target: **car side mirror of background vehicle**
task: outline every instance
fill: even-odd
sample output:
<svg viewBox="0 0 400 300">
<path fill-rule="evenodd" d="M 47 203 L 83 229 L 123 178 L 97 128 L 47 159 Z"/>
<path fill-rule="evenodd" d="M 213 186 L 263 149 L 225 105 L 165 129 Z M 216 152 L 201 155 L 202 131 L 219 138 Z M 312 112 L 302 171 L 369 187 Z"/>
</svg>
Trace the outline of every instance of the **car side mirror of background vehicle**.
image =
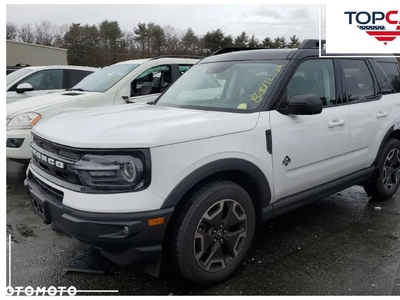
<svg viewBox="0 0 400 300">
<path fill-rule="evenodd" d="M 21 83 L 23 84 L 19 84 L 16 88 L 16 92 L 18 93 L 22 93 L 32 91 L 34 90 L 31 84 L 27 83 Z"/>
<path fill-rule="evenodd" d="M 317 96 L 313 94 L 306 94 L 304 95 L 296 95 L 291 98 L 288 102 L 288 106 L 285 110 L 286 113 L 294 115 L 312 115 L 319 114 L 322 112 L 323 106 L 321 99 Z"/>
</svg>

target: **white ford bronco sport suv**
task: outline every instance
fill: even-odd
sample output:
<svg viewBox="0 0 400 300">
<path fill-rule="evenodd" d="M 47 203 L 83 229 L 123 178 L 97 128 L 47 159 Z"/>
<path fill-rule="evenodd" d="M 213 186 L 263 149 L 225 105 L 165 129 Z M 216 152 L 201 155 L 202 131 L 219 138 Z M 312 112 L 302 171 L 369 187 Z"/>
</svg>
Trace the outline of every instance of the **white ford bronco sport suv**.
<svg viewBox="0 0 400 300">
<path fill-rule="evenodd" d="M 213 284 L 225 279 L 241 264 L 251 246 L 256 224 L 323 197 L 355 185 L 362 185 L 370 196 L 381 201 L 394 195 L 400 184 L 400 95 L 399 69 L 395 58 L 319 58 L 318 40 L 306 40 L 296 49 L 272 49 L 256 50 L 224 49 L 196 64 L 152 104 L 100 108 L 58 115 L 34 127 L 32 147 L 33 155 L 27 174 L 26 184 L 32 199 L 33 208 L 43 220 L 98 249 L 106 257 L 119 264 L 140 263 L 147 272 L 156 275 L 169 264 L 189 280 L 202 284 Z"/>
<path fill-rule="evenodd" d="M 178 57 L 162 57 L 149 59 L 131 60 L 117 63 L 103 68 L 88 76 L 68 90 L 61 93 L 32 97 L 7 105 L 7 139 L 6 143 L 7 151 L 7 158 L 27 165 L 32 157 L 30 147 L 32 139 L 31 131 L 32 127 L 57 114 L 70 111 L 102 106 L 124 104 L 128 102 L 149 102 L 153 101 L 187 70 L 198 61 L 198 59 Z"/>
</svg>

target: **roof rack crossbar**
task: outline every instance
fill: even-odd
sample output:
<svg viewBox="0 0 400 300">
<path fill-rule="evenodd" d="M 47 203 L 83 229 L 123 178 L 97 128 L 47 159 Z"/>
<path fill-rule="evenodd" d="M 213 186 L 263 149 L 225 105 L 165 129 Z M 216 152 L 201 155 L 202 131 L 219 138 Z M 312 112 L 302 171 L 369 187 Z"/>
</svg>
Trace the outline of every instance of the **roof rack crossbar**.
<svg viewBox="0 0 400 300">
<path fill-rule="evenodd" d="M 304 39 L 300 45 L 299 45 L 298 49 L 316 49 L 320 48 L 320 40 L 316 39 Z M 321 40 L 321 45 L 322 47 L 325 43 L 326 45 L 326 40 Z"/>
<path fill-rule="evenodd" d="M 245 51 L 248 50 L 259 50 L 266 49 L 268 48 L 252 47 L 226 47 L 218 50 L 211 54 L 211 56 L 218 55 L 231 52 Z"/>
</svg>

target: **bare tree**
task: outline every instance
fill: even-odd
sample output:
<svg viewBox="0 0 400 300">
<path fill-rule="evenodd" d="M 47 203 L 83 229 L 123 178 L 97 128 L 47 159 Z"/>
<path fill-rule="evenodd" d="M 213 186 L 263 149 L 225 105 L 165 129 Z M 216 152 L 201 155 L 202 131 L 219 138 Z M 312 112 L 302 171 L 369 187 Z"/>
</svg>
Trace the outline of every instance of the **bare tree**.
<svg viewBox="0 0 400 300">
<path fill-rule="evenodd" d="M 19 38 L 22 42 L 29 43 L 33 43 L 35 38 L 35 35 L 34 30 L 30 23 L 28 23 L 22 25 L 19 30 Z"/>
<path fill-rule="evenodd" d="M 18 31 L 18 26 L 15 24 L 11 22 L 7 22 L 6 27 L 6 39 L 9 40 L 16 40 Z"/>
<path fill-rule="evenodd" d="M 53 32 L 53 27 L 52 23 L 46 20 L 41 20 L 40 24 L 36 24 L 35 28 L 36 36 L 36 43 L 42 45 L 51 46 L 53 42 L 54 37 Z"/>
<path fill-rule="evenodd" d="M 65 25 L 58 26 L 54 26 L 53 29 L 53 41 L 52 45 L 55 47 L 62 47 L 64 44 L 64 37 L 66 33 L 67 31 L 68 33 L 69 28 L 68 24 L 63 24 Z"/>
<path fill-rule="evenodd" d="M 171 54 L 175 54 L 177 53 L 179 48 L 180 48 L 181 35 L 173 26 L 169 25 L 168 25 L 163 28 L 165 35 L 165 47 L 166 53 Z"/>
<path fill-rule="evenodd" d="M 136 50 L 137 46 L 137 44 L 135 40 L 135 35 L 133 32 L 125 31 L 123 32 L 124 36 L 125 42 L 127 46 L 127 51 L 128 49 L 129 53 L 134 54 Z"/>
</svg>

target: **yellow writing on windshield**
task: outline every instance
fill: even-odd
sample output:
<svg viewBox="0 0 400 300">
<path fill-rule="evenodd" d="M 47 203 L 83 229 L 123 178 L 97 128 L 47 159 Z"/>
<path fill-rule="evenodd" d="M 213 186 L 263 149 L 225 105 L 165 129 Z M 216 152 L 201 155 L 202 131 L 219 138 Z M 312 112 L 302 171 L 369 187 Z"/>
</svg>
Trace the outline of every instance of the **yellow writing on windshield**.
<svg viewBox="0 0 400 300">
<path fill-rule="evenodd" d="M 275 78 L 277 77 L 283 66 L 284 65 L 279 65 L 275 71 L 269 75 L 266 79 L 262 81 L 260 86 L 252 95 L 251 93 L 250 100 L 251 100 L 257 103 L 261 102 L 269 87 L 272 83 Z"/>
</svg>

